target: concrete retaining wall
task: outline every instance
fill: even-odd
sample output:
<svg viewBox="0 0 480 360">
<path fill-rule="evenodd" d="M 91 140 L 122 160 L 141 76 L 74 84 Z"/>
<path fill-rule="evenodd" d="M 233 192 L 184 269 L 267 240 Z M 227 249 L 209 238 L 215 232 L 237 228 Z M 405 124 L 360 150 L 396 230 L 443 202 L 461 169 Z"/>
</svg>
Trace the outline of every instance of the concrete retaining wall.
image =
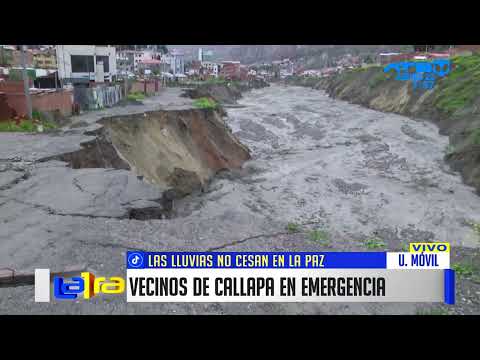
<svg viewBox="0 0 480 360">
<path fill-rule="evenodd" d="M 145 86 L 145 82 L 139 81 L 132 82 L 130 87 L 129 85 L 129 88 L 130 92 L 140 92 L 144 93 L 146 89 L 146 91 L 147 95 L 152 95 L 160 91 L 161 83 L 159 80 L 153 80 L 151 81 L 147 81 Z"/>
<path fill-rule="evenodd" d="M 62 91 L 50 92 L 36 94 L 32 96 L 32 108 L 44 112 L 52 112 L 59 111 L 62 115 L 66 116 L 70 116 L 72 113 L 73 98 L 73 94 L 71 91 L 63 90 Z"/>
<path fill-rule="evenodd" d="M 92 110 L 101 109 L 106 107 L 110 107 L 116 104 L 121 100 L 123 95 L 120 85 L 114 85 L 116 86 L 104 87 L 84 88 L 78 87 L 74 88 L 74 102 L 79 104 L 82 110 Z"/>
</svg>

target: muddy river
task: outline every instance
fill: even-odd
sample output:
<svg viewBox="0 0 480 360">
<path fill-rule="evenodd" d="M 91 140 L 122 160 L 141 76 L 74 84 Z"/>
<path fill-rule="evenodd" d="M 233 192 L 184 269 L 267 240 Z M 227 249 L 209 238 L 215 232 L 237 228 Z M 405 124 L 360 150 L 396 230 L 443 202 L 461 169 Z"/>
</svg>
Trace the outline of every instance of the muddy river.
<svg viewBox="0 0 480 360">
<path fill-rule="evenodd" d="M 258 220 L 300 224 L 314 224 L 328 235 L 331 245 L 338 249 L 357 245 L 360 240 L 375 238 L 382 240 L 388 249 L 401 249 L 404 243 L 414 241 L 447 241 L 463 247 L 479 247 L 480 240 L 467 222 L 480 220 L 480 197 L 476 195 L 473 188 L 464 185 L 459 175 L 451 171 L 443 159 L 448 143 L 448 137 L 439 135 L 437 127 L 429 122 L 417 121 L 398 115 L 382 113 L 332 99 L 320 91 L 304 88 L 276 85 L 247 93 L 239 103 L 245 107 L 229 109 L 228 123 L 232 130 L 252 151 L 253 160 L 246 164 L 243 176 L 233 181 L 227 179 L 215 180 L 203 202 L 213 196 L 216 201 L 198 209 L 198 214 L 213 214 L 220 210 L 249 214 Z"/>
</svg>

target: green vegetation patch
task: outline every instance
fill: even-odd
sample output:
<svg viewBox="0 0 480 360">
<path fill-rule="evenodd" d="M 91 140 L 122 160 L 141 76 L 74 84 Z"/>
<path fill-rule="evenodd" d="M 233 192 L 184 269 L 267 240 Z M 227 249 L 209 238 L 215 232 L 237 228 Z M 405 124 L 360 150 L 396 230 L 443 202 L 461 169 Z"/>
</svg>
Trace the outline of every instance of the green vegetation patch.
<svg viewBox="0 0 480 360">
<path fill-rule="evenodd" d="M 435 316 L 442 315 L 449 315 L 449 313 L 447 309 L 441 308 L 433 308 L 431 309 L 423 309 L 417 310 L 416 315 L 431 315 Z"/>
<path fill-rule="evenodd" d="M 206 80 L 205 80 L 204 84 L 226 84 L 227 82 L 224 78 L 220 77 L 216 78 L 210 78 Z"/>
<path fill-rule="evenodd" d="M 15 121 L 9 120 L 0 122 L 0 132 L 36 132 L 39 130 L 39 126 L 42 126 L 44 130 L 48 130 L 57 128 L 57 125 L 50 121 L 45 120 L 43 121 L 37 121 L 35 122 L 31 120 L 22 120 L 18 123 Z"/>
<path fill-rule="evenodd" d="M 323 242 L 328 242 L 329 238 L 328 234 L 326 231 L 322 230 L 313 230 L 309 232 L 309 237 L 312 241 Z"/>
<path fill-rule="evenodd" d="M 480 283 L 480 257 L 479 259 L 480 252 L 476 249 L 468 249 L 458 250 L 453 253 L 457 256 L 452 260 L 451 264 L 451 268 L 455 271 L 458 278 L 461 279 L 465 279 L 476 283 Z M 473 229 L 478 234 L 480 230 L 480 224 L 469 222 Z"/>
<path fill-rule="evenodd" d="M 480 235 L 480 223 L 477 223 L 473 221 L 467 221 L 467 222 L 472 228 L 474 232 L 478 235 Z"/>
<path fill-rule="evenodd" d="M 436 88 L 435 106 L 440 110 L 446 113 L 451 114 L 457 111 L 473 104 L 474 100 L 480 95 L 480 55 L 475 54 L 470 56 L 460 56 L 452 58 L 452 65 L 451 72 L 443 78 L 439 79 Z"/>
<path fill-rule="evenodd" d="M 203 109 L 214 109 L 218 107 L 218 104 L 212 99 L 204 97 L 198 99 L 196 99 L 193 104 L 197 107 Z"/>
<path fill-rule="evenodd" d="M 36 131 L 36 127 L 33 123 L 32 121 L 28 120 L 21 121 L 18 125 L 15 121 L 8 121 L 0 122 L 0 132 L 32 132 Z"/>
<path fill-rule="evenodd" d="M 476 145 L 480 145 L 480 128 L 479 128 L 472 130 L 468 138 L 468 142 L 471 144 Z"/>
<path fill-rule="evenodd" d="M 376 237 L 371 238 L 367 239 L 363 242 L 365 246 L 366 247 L 369 249 L 375 249 L 384 248 L 386 245 L 384 241 Z"/>
<path fill-rule="evenodd" d="M 0 132 L 37 132 L 41 128 L 43 128 L 43 131 L 48 130 L 55 129 L 59 126 L 53 122 L 48 119 L 42 112 L 36 110 L 32 110 L 32 116 L 33 120 L 24 119 L 16 120 L 10 119 L 6 121 L 0 121 Z"/>
<path fill-rule="evenodd" d="M 130 100 L 134 100 L 137 101 L 144 100 L 145 98 L 145 94 L 141 92 L 132 92 L 126 97 Z"/>
<path fill-rule="evenodd" d="M 410 250 L 410 244 L 408 243 L 403 243 L 401 249 L 402 252 L 409 252 Z"/>
<path fill-rule="evenodd" d="M 303 82 L 306 86 L 311 87 L 315 86 L 321 80 L 322 79 L 318 77 L 306 77 L 303 81 Z"/>
<path fill-rule="evenodd" d="M 389 75 L 384 73 L 383 70 L 379 70 L 372 78 L 368 80 L 368 84 L 369 88 L 373 88 L 376 87 L 387 80 Z"/>
<path fill-rule="evenodd" d="M 456 149 L 454 145 L 450 144 L 446 147 L 445 152 L 445 154 L 448 155 L 454 154 L 456 151 Z"/>
<path fill-rule="evenodd" d="M 23 70 L 21 69 L 10 69 L 9 74 L 9 80 L 16 81 L 22 81 L 23 79 Z M 36 78 L 36 73 L 35 69 L 27 69 L 27 77 L 31 79 L 31 80 L 35 80 Z"/>
<path fill-rule="evenodd" d="M 470 277 L 475 274 L 475 269 L 473 265 L 468 263 L 458 263 L 453 265 L 452 264 L 452 269 L 461 277 Z"/>
<path fill-rule="evenodd" d="M 300 231 L 300 225 L 296 223 L 291 222 L 287 224 L 286 229 L 289 233 L 295 233 Z"/>
</svg>

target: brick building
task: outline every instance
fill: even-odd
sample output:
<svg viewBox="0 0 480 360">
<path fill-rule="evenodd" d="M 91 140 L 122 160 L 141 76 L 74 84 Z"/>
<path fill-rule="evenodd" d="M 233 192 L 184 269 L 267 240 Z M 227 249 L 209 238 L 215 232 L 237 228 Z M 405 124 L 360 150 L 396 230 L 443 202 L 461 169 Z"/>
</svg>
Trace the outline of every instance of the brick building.
<svg viewBox="0 0 480 360">
<path fill-rule="evenodd" d="M 14 47 L 10 46 L 0 46 L 0 66 L 18 67 L 22 66 L 22 51 L 18 50 Z M 26 67 L 33 67 L 33 54 L 31 50 L 26 50 L 25 55 Z"/>
<path fill-rule="evenodd" d="M 26 98 L 24 92 L 23 81 L 2 81 L 0 84 L 0 121 L 8 120 L 15 116 L 25 117 L 27 113 L 27 109 Z M 49 90 L 33 89 L 31 91 L 32 109 L 44 112 L 52 112 L 59 111 L 63 116 L 68 116 L 72 114 L 73 102 L 73 94 L 71 90 L 64 89 L 56 91 L 53 89 Z"/>
<path fill-rule="evenodd" d="M 38 51 L 38 50 L 33 52 L 33 65 L 35 68 L 46 69 L 53 69 L 57 68 L 56 56 L 54 50 L 44 51 Z"/>
<path fill-rule="evenodd" d="M 222 66 L 220 72 L 220 76 L 224 77 L 225 79 L 232 80 L 246 80 L 248 77 L 248 68 L 244 66 L 241 65 L 239 61 L 224 61 L 223 63 L 222 61 Z"/>
<path fill-rule="evenodd" d="M 455 47 L 450 49 L 450 54 L 455 55 L 469 54 L 480 53 L 480 45 L 456 45 Z"/>
</svg>

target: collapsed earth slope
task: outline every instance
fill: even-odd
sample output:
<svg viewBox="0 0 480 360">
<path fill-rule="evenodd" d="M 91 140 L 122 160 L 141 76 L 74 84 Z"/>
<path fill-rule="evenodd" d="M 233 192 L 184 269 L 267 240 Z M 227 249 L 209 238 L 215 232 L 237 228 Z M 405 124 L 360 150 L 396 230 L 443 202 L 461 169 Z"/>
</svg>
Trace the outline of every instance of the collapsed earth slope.
<svg viewBox="0 0 480 360">
<path fill-rule="evenodd" d="M 81 144 L 83 149 L 42 159 L 43 162 L 55 159 L 67 162 L 73 168 L 110 168 L 130 170 L 145 181 L 170 190 L 170 194 L 177 198 L 187 195 L 197 190 L 203 189 L 207 182 L 220 170 L 240 168 L 244 162 L 250 158 L 249 150 L 237 140 L 225 124 L 220 111 L 216 109 L 183 109 L 181 110 L 160 110 L 136 114 L 115 116 L 103 119 L 97 122 L 103 126 L 90 133 L 95 139 Z"/>
<path fill-rule="evenodd" d="M 141 114 L 115 117 L 107 119 L 101 121 L 113 145 L 120 155 L 130 166 L 135 173 L 143 177 L 147 182 L 173 188 L 177 191 L 179 196 L 183 196 L 203 187 L 219 170 L 239 168 L 250 157 L 248 149 L 239 142 L 230 132 L 225 125 L 218 111 L 214 109 L 187 109 L 189 110 L 158 111 Z"/>
</svg>

